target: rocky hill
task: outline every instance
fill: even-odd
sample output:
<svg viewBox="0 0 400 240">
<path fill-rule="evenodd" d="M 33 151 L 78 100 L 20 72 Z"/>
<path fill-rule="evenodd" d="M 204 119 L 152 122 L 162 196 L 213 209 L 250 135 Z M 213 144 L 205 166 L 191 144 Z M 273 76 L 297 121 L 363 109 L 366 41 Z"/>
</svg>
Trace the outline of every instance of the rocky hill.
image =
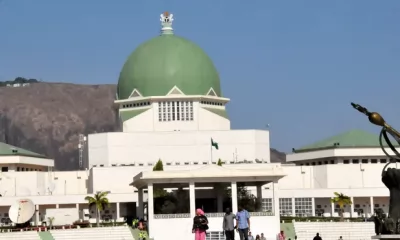
<svg viewBox="0 0 400 240">
<path fill-rule="evenodd" d="M 61 170 L 72 170 L 78 168 L 78 151 L 77 147 L 79 134 L 87 134 L 97 132 L 104 132 L 117 131 L 117 117 L 116 112 L 112 107 L 116 89 L 116 85 L 83 85 L 60 83 L 41 83 L 33 83 L 26 87 L 0 87 L 0 141 L 42 154 L 55 159 L 56 169 Z M 271 148 L 271 161 L 276 162 L 285 162 L 285 154 Z"/>
</svg>

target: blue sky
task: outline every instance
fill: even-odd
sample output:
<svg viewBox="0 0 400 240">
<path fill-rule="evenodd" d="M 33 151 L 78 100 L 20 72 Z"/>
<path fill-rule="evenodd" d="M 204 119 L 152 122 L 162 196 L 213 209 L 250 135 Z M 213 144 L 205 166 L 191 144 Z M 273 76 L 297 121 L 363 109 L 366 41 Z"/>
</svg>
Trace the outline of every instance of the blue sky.
<svg viewBox="0 0 400 240">
<path fill-rule="evenodd" d="M 0 80 L 12 79 L 18 76 L 41 79 L 47 81 L 68 82 L 86 84 L 116 83 L 123 64 L 129 54 L 141 43 L 159 34 L 160 29 L 159 14 L 167 10 L 175 14 L 174 28 L 176 34 L 190 39 L 200 45 L 212 58 L 220 73 L 224 96 L 231 98 L 229 113 L 233 128 L 264 128 L 269 122 L 271 134 L 271 146 L 286 151 L 352 129 L 363 129 L 373 132 L 380 131 L 349 106 L 351 101 L 363 104 L 371 110 L 380 111 L 389 123 L 400 128 L 400 111 L 398 98 L 400 91 L 400 0 L 375 1 L 363 0 L 344 0 L 330 1 L 314 0 L 270 1 L 264 0 L 252 1 L 234 0 L 226 1 L 120 0 L 116 1 L 96 0 L 70 0 L 66 1 L 44 0 L 0 0 Z"/>
</svg>

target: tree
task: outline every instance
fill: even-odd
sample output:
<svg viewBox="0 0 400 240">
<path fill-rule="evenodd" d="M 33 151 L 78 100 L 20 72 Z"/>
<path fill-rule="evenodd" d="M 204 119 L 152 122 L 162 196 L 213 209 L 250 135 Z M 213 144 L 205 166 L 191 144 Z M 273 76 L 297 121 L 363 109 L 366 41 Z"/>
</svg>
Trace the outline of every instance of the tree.
<svg viewBox="0 0 400 240">
<path fill-rule="evenodd" d="M 222 159 L 219 159 L 217 164 L 218 166 L 222 166 L 223 164 L 224 163 L 220 160 Z"/>
<path fill-rule="evenodd" d="M 257 202 L 257 197 L 252 194 L 247 188 L 244 183 L 238 183 L 237 185 L 237 189 L 238 203 L 239 205 L 244 207 L 247 211 L 252 212 L 256 212 L 260 210 L 261 204 L 258 200 Z"/>
<path fill-rule="evenodd" d="M 153 196 L 154 198 L 158 198 L 165 197 L 168 193 L 164 189 L 156 187 L 154 187 L 153 192 Z M 163 163 L 161 159 L 159 159 L 153 168 L 153 171 L 163 171 Z"/>
<path fill-rule="evenodd" d="M 339 206 L 341 221 L 344 221 L 344 215 L 343 217 L 344 210 L 344 206 L 347 205 L 351 205 L 352 203 L 351 198 L 347 196 L 342 193 L 334 192 L 334 197 L 330 199 L 331 203 L 338 204 Z"/>
<path fill-rule="evenodd" d="M 159 159 L 153 168 L 153 171 L 163 171 L 163 163 L 161 159 Z"/>
<path fill-rule="evenodd" d="M 107 199 L 108 192 L 98 192 L 92 196 L 86 196 L 85 199 L 89 204 L 89 208 L 92 208 L 90 207 L 95 206 L 96 210 L 96 223 L 98 228 L 99 226 L 100 212 L 110 205 L 109 202 L 108 197 Z"/>
</svg>

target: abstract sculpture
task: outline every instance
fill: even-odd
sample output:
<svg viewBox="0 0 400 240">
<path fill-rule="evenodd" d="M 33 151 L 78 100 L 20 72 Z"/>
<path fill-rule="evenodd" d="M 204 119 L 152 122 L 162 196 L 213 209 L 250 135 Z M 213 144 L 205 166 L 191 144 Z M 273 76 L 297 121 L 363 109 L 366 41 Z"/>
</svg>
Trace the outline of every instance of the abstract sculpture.
<svg viewBox="0 0 400 240">
<path fill-rule="evenodd" d="M 388 137 L 388 132 L 400 145 L 400 133 L 385 122 L 384 118 L 378 112 L 370 112 L 364 107 L 358 104 L 350 103 L 354 108 L 367 116 L 370 122 L 374 124 L 382 127 L 379 138 L 379 142 L 383 152 L 390 158 L 390 162 L 385 165 L 382 171 L 382 181 L 389 190 L 390 194 L 389 209 L 389 213 L 387 217 L 382 211 L 376 211 L 374 216 L 375 228 L 376 235 L 387 234 L 400 234 L 400 169 L 392 168 L 387 168 L 390 163 L 400 162 L 400 153 L 396 149 Z M 391 155 L 384 149 L 388 146 L 393 151 L 394 155 Z M 384 139 L 386 144 L 382 144 Z"/>
</svg>

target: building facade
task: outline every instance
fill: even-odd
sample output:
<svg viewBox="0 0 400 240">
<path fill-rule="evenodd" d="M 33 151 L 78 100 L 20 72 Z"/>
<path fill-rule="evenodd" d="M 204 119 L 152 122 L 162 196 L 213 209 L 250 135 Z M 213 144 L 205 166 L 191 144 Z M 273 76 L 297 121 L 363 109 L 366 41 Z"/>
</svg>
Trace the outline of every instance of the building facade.
<svg viewBox="0 0 400 240">
<path fill-rule="evenodd" d="M 0 146 L 0 193 L 2 197 L 0 203 L 1 223 L 8 223 L 8 207 L 21 198 L 30 198 L 38 208 L 33 221 L 38 224 L 46 221 L 46 208 L 78 208 L 90 221 L 95 221 L 94 209 L 89 209 L 84 197 L 102 190 L 109 192 L 110 208 L 100 213 L 104 221 L 114 220 L 123 221 L 126 216 L 137 216 L 139 203 L 147 200 L 147 189 L 143 190 L 143 199 L 139 199 L 138 189 L 132 186 L 135 176 L 152 170 L 156 162 L 161 159 L 164 164 L 164 171 L 201 171 L 221 160 L 224 168 L 233 171 L 257 171 L 262 168 L 272 172 L 282 169 L 285 176 L 277 182 L 266 182 L 261 186 L 248 187 L 262 202 L 262 212 L 252 214 L 275 216 L 274 221 L 278 221 L 279 216 L 338 216 L 338 206 L 329 202 L 335 191 L 352 197 L 353 204 L 345 208 L 345 217 L 369 217 L 378 208 L 388 211 L 388 191 L 380 180 L 382 169 L 389 161 L 380 148 L 377 136 L 358 130 L 348 132 L 300 149 L 295 149 L 287 156 L 287 164 L 270 163 L 270 139 L 268 130 L 231 130 L 226 107 L 230 100 L 222 95 L 218 72 L 211 60 L 201 48 L 189 40 L 175 35 L 172 28 L 173 15 L 165 12 L 160 17 L 162 27 L 160 35 L 140 45 L 129 57 L 121 71 L 114 103 L 119 113 L 122 132 L 90 134 L 84 147 L 87 154 L 83 163 L 85 170 L 60 172 L 52 170 L 54 160 L 4 144 Z M 212 187 L 205 191 L 195 188 L 197 199 L 217 199 L 214 215 L 220 217 L 223 210 L 218 200 L 218 194 Z M 183 216 L 179 214 L 170 214 L 159 218 L 177 219 Z M 210 231 L 220 235 L 219 225 L 215 224 Z M 271 231 L 277 232 L 280 226 L 276 225 Z"/>
</svg>

